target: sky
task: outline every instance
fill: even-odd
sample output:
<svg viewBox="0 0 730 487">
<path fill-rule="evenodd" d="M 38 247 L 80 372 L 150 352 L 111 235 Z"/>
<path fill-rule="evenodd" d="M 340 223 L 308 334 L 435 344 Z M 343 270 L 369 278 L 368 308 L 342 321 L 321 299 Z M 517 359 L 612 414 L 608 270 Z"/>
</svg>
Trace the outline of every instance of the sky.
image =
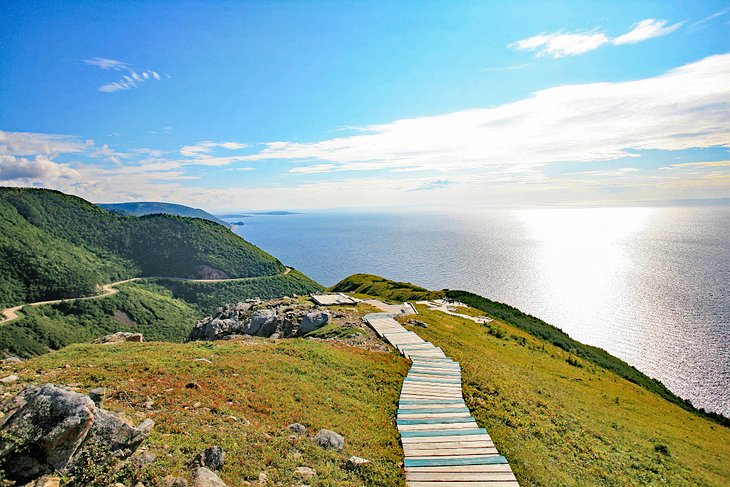
<svg viewBox="0 0 730 487">
<path fill-rule="evenodd" d="M 352 1 L 92 1 L 44 2 L 4 0 L 0 6 L 0 185 L 54 188 L 95 202 L 164 201 L 200 207 L 211 211 L 372 207 L 591 206 L 687 199 L 730 198 L 730 1 L 699 1 L 449 1 L 356 2 Z"/>
</svg>

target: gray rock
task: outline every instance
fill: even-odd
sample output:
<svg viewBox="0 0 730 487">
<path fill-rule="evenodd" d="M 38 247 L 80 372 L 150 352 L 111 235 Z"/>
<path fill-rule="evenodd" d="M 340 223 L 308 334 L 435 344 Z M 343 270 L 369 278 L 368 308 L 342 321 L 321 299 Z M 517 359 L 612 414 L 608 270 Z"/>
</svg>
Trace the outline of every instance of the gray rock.
<svg viewBox="0 0 730 487">
<path fill-rule="evenodd" d="M 194 487 L 227 487 L 227 485 L 212 471 L 207 468 L 203 467 L 199 467 L 195 470 L 194 477 Z"/>
<path fill-rule="evenodd" d="M 121 332 L 117 332 L 117 333 L 106 335 L 93 341 L 93 343 L 99 344 L 100 343 L 109 343 L 132 342 L 143 342 L 144 340 L 142 333 Z"/>
<path fill-rule="evenodd" d="M 295 475 L 296 475 L 305 479 L 305 480 L 309 480 L 317 475 L 317 471 L 309 467 L 303 466 L 295 468 Z"/>
<path fill-rule="evenodd" d="M 342 451 L 344 447 L 344 438 L 336 432 L 327 429 L 323 429 L 318 432 L 315 438 L 316 443 L 321 447 L 327 449 L 338 451 Z"/>
<path fill-rule="evenodd" d="M 105 396 L 106 392 L 105 388 L 101 387 L 90 390 L 88 394 L 90 398 L 95 404 L 98 408 L 101 404 Z"/>
<path fill-rule="evenodd" d="M 261 309 L 254 312 L 249 323 L 248 329 L 244 329 L 245 333 L 250 335 L 267 336 L 271 335 L 276 329 L 276 323 L 277 313 L 272 309 Z"/>
<path fill-rule="evenodd" d="M 10 375 L 0 379 L 0 383 L 7 384 L 11 384 L 19 380 L 19 377 L 16 375 Z"/>
<path fill-rule="evenodd" d="M 302 317 L 300 321 L 300 326 L 301 334 L 305 334 L 315 330 L 323 326 L 328 322 L 330 317 L 328 311 L 311 311 Z"/>
<path fill-rule="evenodd" d="M 170 475 L 163 478 L 163 480 L 165 487 L 187 487 L 188 484 L 186 479 Z"/>
<path fill-rule="evenodd" d="M 22 359 L 21 359 L 17 357 L 10 357 L 3 359 L 1 362 L 2 364 L 7 365 L 18 364 L 22 362 Z"/>
<path fill-rule="evenodd" d="M 305 434 L 306 432 L 306 427 L 303 425 L 298 423 L 294 423 L 287 426 L 288 429 L 297 435 L 301 436 Z"/>
<path fill-rule="evenodd" d="M 53 471 L 64 473 L 73 468 L 85 450 L 90 449 L 109 452 L 106 461 L 114 457 L 123 459 L 129 457 L 149 434 L 153 423 L 148 419 L 138 429 L 126 422 L 123 417 L 98 408 L 88 396 L 67 390 L 50 384 L 39 387 L 30 386 L 0 406 L 5 415 L 0 426 L 0 433 L 17 438 L 20 445 L 4 443 L 0 451 L 0 469 L 4 470 L 7 479 L 23 482 L 28 482 Z"/>
<path fill-rule="evenodd" d="M 220 446 L 214 445 L 201 452 L 196 458 L 193 463 L 195 466 L 204 467 L 215 470 L 221 470 L 225 461 L 225 451 Z"/>
<path fill-rule="evenodd" d="M 134 465 L 138 467 L 142 467 L 148 465 L 152 463 L 156 460 L 156 455 L 151 452 L 145 452 L 140 455 L 131 458 Z"/>
</svg>

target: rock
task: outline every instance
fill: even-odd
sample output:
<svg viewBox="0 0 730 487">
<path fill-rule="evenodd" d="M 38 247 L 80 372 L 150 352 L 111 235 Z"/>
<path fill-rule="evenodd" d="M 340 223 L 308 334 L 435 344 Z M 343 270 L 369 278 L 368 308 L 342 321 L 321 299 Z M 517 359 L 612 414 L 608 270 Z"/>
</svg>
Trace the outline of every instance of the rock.
<svg viewBox="0 0 730 487">
<path fill-rule="evenodd" d="M 0 383 L 7 384 L 11 384 L 19 380 L 19 377 L 16 375 L 10 375 L 0 379 Z"/>
<path fill-rule="evenodd" d="M 361 466 L 370 463 L 370 461 L 364 458 L 356 456 L 352 456 L 347 460 L 347 465 L 349 468 L 353 468 Z"/>
<path fill-rule="evenodd" d="M 60 478 L 57 476 L 48 476 L 44 476 L 39 479 L 33 483 L 32 482 L 33 487 L 60 487 Z"/>
<path fill-rule="evenodd" d="M 22 359 L 12 356 L 14 357 L 9 357 L 2 360 L 2 364 L 7 365 L 18 364 L 22 362 Z"/>
<path fill-rule="evenodd" d="M 127 487 L 122 483 L 118 482 L 114 484 L 113 483 L 113 487 Z"/>
<path fill-rule="evenodd" d="M 279 299 L 270 301 L 248 300 L 244 303 L 230 304 L 219 309 L 214 316 L 207 317 L 197 323 L 189 335 L 187 340 L 224 340 L 239 335 L 247 335 L 264 337 L 285 338 L 301 336 L 322 326 L 328 322 L 330 318 L 329 311 L 307 302 L 296 302 L 289 299 Z"/>
<path fill-rule="evenodd" d="M 169 475 L 162 479 L 164 483 L 165 487 L 187 487 L 187 480 L 183 478 Z"/>
<path fill-rule="evenodd" d="M 306 427 L 303 425 L 298 423 L 294 423 L 287 426 L 288 429 L 297 435 L 301 436 L 305 434 L 306 432 Z"/>
<path fill-rule="evenodd" d="M 204 358 L 197 358 L 193 360 L 197 362 L 202 362 L 210 364 L 212 364 L 212 361 L 208 359 Z"/>
<path fill-rule="evenodd" d="M 297 467 L 295 470 L 295 475 L 296 475 L 305 479 L 306 480 L 308 480 L 312 478 L 317 475 L 317 471 L 309 467 L 301 466 L 303 467 Z"/>
<path fill-rule="evenodd" d="M 195 382 L 190 382 L 185 385 L 185 388 L 190 389 L 200 389 L 201 386 L 197 383 Z"/>
<path fill-rule="evenodd" d="M 264 472 L 260 472 L 258 476 L 258 480 L 259 484 L 266 484 L 268 481 L 268 477 L 266 473 Z"/>
<path fill-rule="evenodd" d="M 109 343 L 132 342 L 142 342 L 144 341 L 142 333 L 121 332 L 117 332 L 117 333 L 106 335 L 93 341 L 93 343 L 99 344 L 100 343 Z"/>
<path fill-rule="evenodd" d="M 140 455 L 131 458 L 134 465 L 138 467 L 142 467 L 148 465 L 152 463 L 156 460 L 156 454 L 149 452 L 145 452 Z"/>
<path fill-rule="evenodd" d="M 134 487 L 145 487 L 143 483 L 141 482 L 137 482 Z"/>
<path fill-rule="evenodd" d="M 64 473 L 72 469 L 88 449 L 107 451 L 110 455 L 98 461 L 111 461 L 111 457 L 122 459 L 129 457 L 149 434 L 154 423 L 149 419 L 137 428 L 129 424 L 123 417 L 97 407 L 88 396 L 61 388 L 51 384 L 46 384 L 40 387 L 30 386 L 3 403 L 0 409 L 6 415 L 0 427 L 0 434 L 15 437 L 24 448 L 5 443 L 0 451 L 0 467 L 4 472 L 7 479 L 22 482 L 28 482 L 53 471 Z"/>
<path fill-rule="evenodd" d="M 106 391 L 104 387 L 100 387 L 91 390 L 88 394 L 90 398 L 95 404 L 98 408 L 105 397 Z"/>
<path fill-rule="evenodd" d="M 227 487 L 227 485 L 212 471 L 207 468 L 203 467 L 199 467 L 195 470 L 194 477 L 194 487 Z"/>
<path fill-rule="evenodd" d="M 318 445 L 323 448 L 338 451 L 342 451 L 344 447 L 344 438 L 336 432 L 329 430 L 325 429 L 321 429 L 316 436 L 315 440 Z"/>
<path fill-rule="evenodd" d="M 425 322 L 418 320 L 411 319 L 406 322 L 406 324 L 423 328 L 428 328 L 428 324 L 425 323 Z"/>
<path fill-rule="evenodd" d="M 221 470 L 224 464 L 225 458 L 225 451 L 220 446 L 214 445 L 201 452 L 192 463 L 196 466 L 205 467 L 215 470 Z"/>
<path fill-rule="evenodd" d="M 305 334 L 315 330 L 325 325 L 329 320 L 329 313 L 326 311 L 313 311 L 308 313 L 301 318 L 300 325 L 300 330 L 301 334 Z"/>
</svg>

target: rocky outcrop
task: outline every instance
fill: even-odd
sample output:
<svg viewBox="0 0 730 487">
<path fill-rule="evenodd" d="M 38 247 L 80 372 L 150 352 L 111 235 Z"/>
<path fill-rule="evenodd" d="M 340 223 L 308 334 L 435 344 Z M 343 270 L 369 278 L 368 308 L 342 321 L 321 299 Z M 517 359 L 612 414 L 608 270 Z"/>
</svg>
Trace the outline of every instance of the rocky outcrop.
<svg viewBox="0 0 730 487">
<path fill-rule="evenodd" d="M 147 420 L 138 427 L 129 424 L 123 417 L 99 408 L 90 397 L 49 384 L 40 387 L 30 386 L 2 404 L 0 408 L 4 415 L 0 421 L 0 467 L 8 479 L 23 482 L 28 482 L 54 471 L 63 473 L 71 470 L 86 451 L 103 452 L 107 459 L 129 457 L 149 434 L 154 422 Z"/>
<path fill-rule="evenodd" d="M 301 303 L 286 298 L 278 300 L 268 301 L 252 300 L 219 308 L 217 313 L 198 322 L 189 335 L 188 341 L 199 340 L 215 340 L 228 339 L 237 335 L 248 335 L 264 337 L 283 338 L 302 336 L 323 326 L 329 322 L 330 318 L 329 312 L 310 303 Z"/>
<path fill-rule="evenodd" d="M 318 433 L 315 438 L 316 443 L 322 448 L 327 449 L 338 451 L 342 451 L 344 447 L 345 440 L 341 435 L 333 431 L 325 429 L 321 429 Z"/>
<path fill-rule="evenodd" d="M 132 342 L 143 342 L 144 340 L 142 333 L 120 332 L 115 333 L 107 335 L 103 337 L 96 339 L 93 343 L 109 343 Z"/>
</svg>

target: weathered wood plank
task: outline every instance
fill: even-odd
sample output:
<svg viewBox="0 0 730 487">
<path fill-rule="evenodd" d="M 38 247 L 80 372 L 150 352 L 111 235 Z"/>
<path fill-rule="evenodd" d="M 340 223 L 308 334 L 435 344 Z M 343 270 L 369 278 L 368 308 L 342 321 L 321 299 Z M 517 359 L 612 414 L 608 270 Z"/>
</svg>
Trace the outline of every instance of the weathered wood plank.
<svg viewBox="0 0 730 487">
<path fill-rule="evenodd" d="M 422 424 L 426 425 L 431 424 L 447 424 L 470 423 L 475 423 L 474 419 L 470 416 L 452 417 L 421 418 L 407 419 L 397 419 L 397 425 L 417 425 Z"/>
<path fill-rule="evenodd" d="M 491 455 L 493 456 L 471 457 L 466 458 L 460 457 L 442 457 L 420 458 L 417 459 L 407 458 L 403 461 L 406 467 L 425 466 L 445 466 L 468 465 L 502 464 L 507 464 L 506 458 L 500 455 Z"/>
<path fill-rule="evenodd" d="M 472 481 L 486 481 L 490 482 L 499 481 L 508 481 L 517 482 L 512 472 L 491 472 L 487 473 L 479 472 L 414 472 L 405 474 L 408 481 L 430 481 L 434 482 L 455 481 L 459 482 Z"/>
<path fill-rule="evenodd" d="M 477 428 L 477 423 L 473 421 L 466 423 L 450 423 L 428 424 L 402 425 L 397 425 L 398 430 L 402 432 L 427 431 L 449 430 L 470 429 Z"/>
<path fill-rule="evenodd" d="M 402 445 L 418 445 L 432 443 L 457 442 L 466 440 L 471 441 L 482 441 L 486 444 L 491 443 L 491 439 L 487 433 L 482 435 L 453 435 L 431 436 L 409 437 L 402 437 Z"/>
<path fill-rule="evenodd" d="M 413 473 L 431 473 L 436 472 L 451 473 L 468 472 L 481 473 L 504 472 L 512 472 L 511 467 L 507 464 L 495 464 L 491 465 L 472 465 L 450 466 L 439 466 L 417 467 L 409 467 L 405 468 L 406 474 Z"/>
<path fill-rule="evenodd" d="M 436 442 L 423 442 L 403 443 L 404 451 L 405 449 L 412 450 L 431 450 L 435 448 L 452 449 L 466 447 L 466 448 L 475 447 L 494 448 L 494 444 L 488 441 L 480 439 L 475 441 L 458 441 Z"/>
<path fill-rule="evenodd" d="M 404 450 L 406 458 L 446 456 L 469 456 L 492 455 L 497 455 L 498 453 L 497 448 L 481 447 L 468 447 L 464 448 L 443 449 L 439 448 L 433 450 L 415 449 Z"/>
</svg>

